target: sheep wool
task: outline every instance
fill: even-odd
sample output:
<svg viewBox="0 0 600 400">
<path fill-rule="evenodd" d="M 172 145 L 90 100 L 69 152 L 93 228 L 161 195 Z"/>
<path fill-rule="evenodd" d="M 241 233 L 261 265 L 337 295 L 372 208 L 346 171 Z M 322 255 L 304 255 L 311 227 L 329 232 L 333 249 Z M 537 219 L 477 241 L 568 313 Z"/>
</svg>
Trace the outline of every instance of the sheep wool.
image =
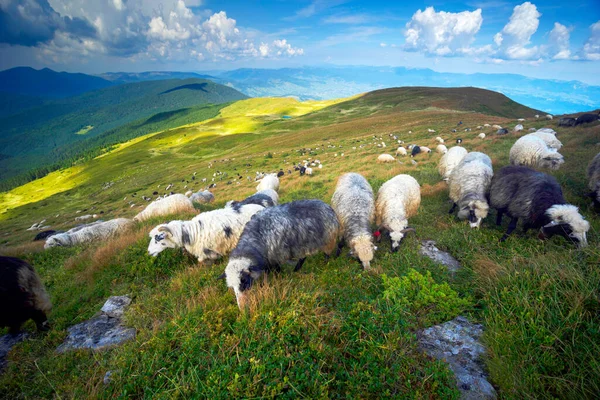
<svg viewBox="0 0 600 400">
<path fill-rule="evenodd" d="M 433 151 L 429 148 L 424 146 L 420 146 L 420 148 L 421 152 L 426 153 L 430 153 Z"/>
<path fill-rule="evenodd" d="M 441 157 L 438 167 L 438 171 L 444 181 L 447 181 L 452 171 L 462 160 L 466 156 L 468 152 L 466 149 L 460 146 L 454 146 L 449 149 L 448 152 Z"/>
<path fill-rule="evenodd" d="M 98 240 L 104 240 L 117 235 L 129 229 L 133 223 L 132 219 L 119 218 L 107 221 L 97 222 L 74 228 L 66 232 L 55 234 L 47 238 L 44 247 L 46 249 L 53 247 L 63 246 L 64 247 L 73 246 L 84 243 L 89 243 Z"/>
<path fill-rule="evenodd" d="M 517 140 L 511 148 L 509 155 L 511 165 L 526 166 L 537 168 L 546 168 L 557 171 L 564 162 L 563 156 L 559 153 L 547 146 L 543 139 L 533 134 L 527 134 Z"/>
<path fill-rule="evenodd" d="M 261 180 L 257 186 L 256 190 L 259 191 L 265 190 L 267 189 L 271 189 L 275 191 L 278 191 L 280 182 L 276 174 L 269 174 L 262 178 Z"/>
<path fill-rule="evenodd" d="M 479 135 L 478 133 L 478 138 L 480 139 L 484 139 L 486 136 L 486 134 L 484 133 L 480 133 Z"/>
<path fill-rule="evenodd" d="M 200 191 L 191 195 L 190 200 L 194 203 L 201 204 L 205 204 L 212 203 L 214 200 L 214 196 L 210 191 L 206 190 L 202 191 Z"/>
<path fill-rule="evenodd" d="M 344 237 L 344 241 L 349 245 L 352 252 L 360 261 L 365 269 L 369 269 L 373 258 L 374 246 L 372 239 L 371 225 L 374 219 L 375 205 L 373 191 L 367 180 L 359 174 L 355 173 L 347 173 L 340 177 L 333 195 L 331 205 L 338 217 L 341 227 L 341 231 Z"/>
<path fill-rule="evenodd" d="M 382 154 L 378 156 L 377 161 L 379 163 L 390 163 L 395 161 L 395 159 L 392 155 L 388 154 Z"/>
<path fill-rule="evenodd" d="M 280 270 L 282 265 L 289 260 L 299 259 L 294 271 L 300 269 L 306 257 L 321 251 L 328 255 L 334 251 L 339 237 L 340 226 L 336 214 L 330 206 L 319 200 L 299 200 L 266 209 L 252 218 L 244 230 L 237 246 L 231 253 L 227 267 L 221 277 L 225 279 L 228 287 L 233 288 L 240 310 L 245 304 L 245 292 L 252 287 L 253 281 L 260 277 L 265 271 L 274 270 Z"/>
<path fill-rule="evenodd" d="M 538 137 L 543 140 L 548 147 L 549 148 L 557 151 L 561 149 L 562 145 L 561 141 L 553 134 L 546 131 L 539 130 L 530 134 L 531 135 Z"/>
<path fill-rule="evenodd" d="M 589 196 L 593 199 L 595 207 L 600 207 L 600 153 L 598 153 L 592 160 L 589 165 L 587 171 L 588 182 L 588 186 L 591 191 Z"/>
<path fill-rule="evenodd" d="M 407 152 L 405 148 L 403 147 L 398 147 L 398 149 L 396 151 L 396 155 L 400 155 L 405 156 L 407 155 Z"/>
<path fill-rule="evenodd" d="M 258 192 L 241 201 L 231 201 L 227 203 L 226 207 L 238 208 L 248 204 L 256 204 L 265 207 L 270 207 L 278 205 L 279 196 L 277 192 L 271 189 L 267 189 Z"/>
<path fill-rule="evenodd" d="M 376 223 L 378 227 L 378 232 L 383 233 L 389 233 L 390 238 L 392 245 L 392 251 L 397 251 L 402 240 L 406 233 L 413 229 L 408 227 L 408 219 L 416 215 L 421 202 L 420 185 L 413 177 L 409 175 L 401 174 L 394 177 L 383 184 L 378 192 L 376 203 Z"/>
<path fill-rule="evenodd" d="M 191 200 L 183 194 L 174 194 L 152 202 L 142 211 L 133 218 L 136 221 L 144 221 L 153 217 L 162 216 L 180 213 L 194 213 L 196 212 Z"/>
<path fill-rule="evenodd" d="M 167 248 L 184 248 L 198 259 L 199 263 L 218 259 L 226 255 L 235 247 L 244 228 L 249 220 L 256 214 L 265 208 L 256 204 L 247 204 L 240 207 L 228 207 L 199 214 L 190 221 L 174 221 L 156 226 L 149 234 L 151 240 L 148 247 L 148 253 L 154 257 Z"/>
<path fill-rule="evenodd" d="M 471 152 L 466 155 L 457 167 L 453 169 L 448 182 L 449 186 L 449 195 L 453 203 L 450 213 L 453 213 L 458 206 L 458 218 L 462 220 L 468 219 L 469 223 L 472 228 L 478 228 L 483 219 L 487 217 L 489 210 L 489 205 L 487 199 L 493 173 L 491 159 L 483 153 L 477 152 Z"/>
<path fill-rule="evenodd" d="M 448 151 L 447 147 L 445 145 L 441 144 L 438 144 L 436 148 L 436 152 L 440 153 L 441 154 L 446 154 Z"/>
</svg>

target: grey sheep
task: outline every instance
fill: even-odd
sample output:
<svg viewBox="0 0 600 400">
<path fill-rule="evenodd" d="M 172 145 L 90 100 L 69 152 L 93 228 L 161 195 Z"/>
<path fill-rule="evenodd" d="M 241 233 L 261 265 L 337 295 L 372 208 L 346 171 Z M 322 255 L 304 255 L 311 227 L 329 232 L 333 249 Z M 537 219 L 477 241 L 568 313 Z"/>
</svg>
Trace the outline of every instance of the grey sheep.
<svg viewBox="0 0 600 400">
<path fill-rule="evenodd" d="M 336 246 L 339 236 L 340 226 L 334 210 L 327 204 L 319 200 L 299 200 L 266 209 L 251 219 L 246 226 L 235 249 L 231 253 L 227 267 L 220 278 L 225 279 L 228 287 L 233 288 L 239 308 L 244 307 L 245 293 L 264 272 L 272 270 L 280 270 L 282 265 L 289 260 L 299 259 L 293 271 L 298 271 L 303 264 L 306 257 L 321 251 L 328 255 L 332 253 Z"/>
<path fill-rule="evenodd" d="M 595 208 L 600 208 L 600 153 L 598 153 L 592 160 L 589 165 L 587 171 L 587 176 L 589 181 L 588 186 L 591 191 L 589 195 L 593 200 Z"/>
<path fill-rule="evenodd" d="M 256 204 L 265 207 L 270 207 L 278 205 L 279 198 L 278 194 L 275 190 L 271 189 L 265 189 L 254 194 L 241 201 L 231 201 L 226 204 L 227 207 L 231 207 L 237 209 L 245 205 L 250 204 Z"/>
</svg>

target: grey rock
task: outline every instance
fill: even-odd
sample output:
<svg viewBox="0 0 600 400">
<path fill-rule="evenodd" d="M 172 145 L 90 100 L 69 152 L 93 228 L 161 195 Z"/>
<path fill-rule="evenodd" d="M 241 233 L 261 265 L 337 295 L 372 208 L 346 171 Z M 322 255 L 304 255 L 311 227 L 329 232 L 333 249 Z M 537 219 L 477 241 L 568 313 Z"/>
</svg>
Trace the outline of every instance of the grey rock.
<svg viewBox="0 0 600 400">
<path fill-rule="evenodd" d="M 101 309 L 101 311 L 109 316 L 114 318 L 118 318 L 122 317 L 125 309 L 129 306 L 131 302 L 131 298 L 127 296 L 110 296 L 107 300 Z"/>
<path fill-rule="evenodd" d="M 497 394 L 492 385 L 488 382 L 481 357 L 485 353 L 485 349 L 479 340 L 483 332 L 483 327 L 478 324 L 472 324 L 465 317 L 459 316 L 453 320 L 423 330 L 418 333 L 419 345 L 427 354 L 435 358 L 446 362 L 455 375 L 459 391 L 460 389 L 462 399 L 497 399 Z"/>
<path fill-rule="evenodd" d="M 62 353 L 70 350 L 83 349 L 101 350 L 111 346 L 119 345 L 128 340 L 135 338 L 136 330 L 122 326 L 120 318 L 112 318 L 105 314 L 104 313 L 87 321 L 68 328 L 69 335 L 61 345 L 57 348 L 57 352 Z"/>
<path fill-rule="evenodd" d="M 0 338 L 0 372 L 6 367 L 7 363 L 6 358 L 13 346 L 25 340 L 30 334 L 23 332 L 18 334 L 12 335 L 14 334 L 7 334 L 1 337 Z"/>
<path fill-rule="evenodd" d="M 422 245 L 419 252 L 422 256 L 427 256 L 435 262 L 446 266 L 450 272 L 455 272 L 461 268 L 460 263 L 452 256 L 448 253 L 440 250 L 435 246 L 436 242 L 432 240 L 426 240 L 422 242 Z"/>
</svg>

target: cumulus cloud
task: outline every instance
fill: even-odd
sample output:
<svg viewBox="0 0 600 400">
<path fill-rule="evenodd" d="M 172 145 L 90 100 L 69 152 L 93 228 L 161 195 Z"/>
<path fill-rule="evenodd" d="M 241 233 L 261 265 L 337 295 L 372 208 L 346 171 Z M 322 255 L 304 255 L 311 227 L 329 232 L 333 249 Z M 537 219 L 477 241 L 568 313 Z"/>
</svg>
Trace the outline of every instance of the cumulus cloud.
<svg viewBox="0 0 600 400">
<path fill-rule="evenodd" d="M 583 60 L 600 61 L 600 21 L 598 21 L 590 26 L 590 36 L 584 45 L 580 55 Z"/>
<path fill-rule="evenodd" d="M 571 59 L 571 52 L 569 47 L 570 37 L 570 29 L 563 25 L 557 22 L 555 22 L 554 26 L 549 36 L 549 47 L 550 55 L 552 59 L 559 60 Z"/>
<path fill-rule="evenodd" d="M 459 54 L 468 54 L 488 51 L 490 48 L 480 49 L 471 48 L 476 36 L 480 29 L 483 21 L 481 9 L 456 13 L 441 11 L 437 13 L 433 7 L 428 7 L 424 11 L 418 10 L 406 25 L 405 35 L 405 49 L 411 51 L 420 51 L 430 55 L 441 56 L 449 56 Z"/>
<path fill-rule="evenodd" d="M 504 27 L 501 32 L 498 32 L 494 37 L 494 41 L 498 49 L 498 53 L 508 59 L 521 60 L 532 60 L 538 58 L 541 50 L 538 46 L 529 46 L 530 44 L 532 35 L 536 32 L 539 26 L 539 19 L 542 15 L 538 11 L 536 6 L 528 1 L 522 4 L 514 7 L 513 12 L 508 23 Z"/>
</svg>

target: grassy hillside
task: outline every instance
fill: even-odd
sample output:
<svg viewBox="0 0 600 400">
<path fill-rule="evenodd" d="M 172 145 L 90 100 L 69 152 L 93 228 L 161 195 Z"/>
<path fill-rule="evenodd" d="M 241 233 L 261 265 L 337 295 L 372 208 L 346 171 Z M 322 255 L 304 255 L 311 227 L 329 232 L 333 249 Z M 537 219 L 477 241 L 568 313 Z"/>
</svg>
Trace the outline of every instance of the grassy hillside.
<svg viewBox="0 0 600 400">
<path fill-rule="evenodd" d="M 51 318 L 53 329 L 14 348 L 8 369 L 0 378 L 0 393 L 7 398 L 34 397 L 249 397 L 458 398 L 453 378 L 443 363 L 431 359 L 418 350 L 415 331 L 463 314 L 485 325 L 486 362 L 492 381 L 503 398 L 591 398 L 600 390 L 599 269 L 600 219 L 585 200 L 585 167 L 598 150 L 600 125 L 560 130 L 555 122 L 535 121 L 523 110 L 509 118 L 470 111 L 473 103 L 463 107 L 450 95 L 445 100 L 441 91 L 429 104 L 400 90 L 374 93 L 339 103 L 298 103 L 288 99 L 250 99 L 234 103 L 209 120 L 138 138 L 95 160 L 19 189 L 0 198 L 0 204 L 11 209 L 1 215 L 2 252 L 29 259 L 42 276 L 55 305 Z M 320 159 L 324 166 L 312 176 L 285 175 L 281 180 L 281 202 L 304 198 L 319 198 L 329 202 L 339 174 L 351 171 L 363 173 L 376 192 L 383 182 L 399 173 L 409 173 L 421 183 L 423 200 L 418 215 L 410 221 L 418 232 L 405 240 L 399 253 L 390 254 L 389 243 L 382 243 L 372 264 L 374 272 L 364 272 L 345 250 L 340 258 L 310 257 L 299 274 L 290 269 L 267 277 L 250 291 L 250 311 L 239 314 L 234 296 L 217 277 L 223 270 L 227 260 L 198 268 L 193 258 L 180 251 L 165 251 L 155 260 L 146 254 L 148 230 L 167 218 L 140 224 L 117 240 L 92 245 L 43 251 L 25 229 L 45 217 L 54 229 L 74 226 L 77 214 L 104 211 L 103 219 L 136 214 L 145 204 L 140 198 L 173 183 L 175 191 L 196 190 L 212 182 L 214 172 L 224 172 L 215 178 L 215 204 L 200 210 L 222 206 L 227 200 L 243 198 L 255 191 L 254 172 L 283 170 L 308 157 Z M 468 128 L 487 123 L 513 127 L 523 115 L 526 128 L 548 126 L 558 130 L 567 164 L 555 173 L 569 201 L 579 206 L 592 225 L 588 238 L 591 246 L 580 251 L 559 237 L 543 243 L 533 234 L 516 233 L 504 243 L 497 243 L 507 227 L 495 227 L 493 211 L 478 231 L 448 215 L 447 188 L 437 175 L 438 154 L 418 155 L 415 166 L 405 157 L 390 166 L 374 163 L 382 150 L 372 143 L 385 141 L 387 153 L 395 149 L 389 133 L 405 141 L 434 147 L 436 135 L 451 143 L 460 136 L 466 149 L 486 152 L 492 157 L 495 170 L 508 163 L 508 149 L 520 135 L 495 136 L 489 129 L 485 140 L 476 139 L 479 131 L 452 133 L 459 120 Z M 92 316 L 108 296 L 128 293 L 135 299 L 125 321 L 137 329 L 137 338 L 122 347 L 99 353 L 77 352 L 58 355 L 53 350 L 61 343 L 69 326 Z M 464 268 L 453 278 L 445 269 L 418 254 L 418 241 L 431 238 L 460 261 Z M 101 380 L 110 369 L 114 380 L 106 387 Z M 403 279 L 392 285 L 383 275 Z M 27 198 L 30 193 L 42 193 L 32 201 Z M 167 219 L 189 218 L 193 215 L 177 215 Z"/>
<path fill-rule="evenodd" d="M 158 113 L 172 112 L 200 105 L 225 103 L 247 97 L 233 89 L 204 80 L 196 79 L 142 82 L 126 84 L 86 93 L 82 95 L 45 103 L 38 107 L 27 110 L 20 114 L 13 115 L 0 119 L 0 180 L 4 180 L 37 167 L 48 165 L 64 159 L 66 153 L 72 152 L 73 144 L 81 142 L 90 137 L 97 137 L 108 131 L 113 130 L 135 121 L 149 118 Z M 82 129 L 87 129 L 86 135 L 79 135 Z"/>
</svg>

